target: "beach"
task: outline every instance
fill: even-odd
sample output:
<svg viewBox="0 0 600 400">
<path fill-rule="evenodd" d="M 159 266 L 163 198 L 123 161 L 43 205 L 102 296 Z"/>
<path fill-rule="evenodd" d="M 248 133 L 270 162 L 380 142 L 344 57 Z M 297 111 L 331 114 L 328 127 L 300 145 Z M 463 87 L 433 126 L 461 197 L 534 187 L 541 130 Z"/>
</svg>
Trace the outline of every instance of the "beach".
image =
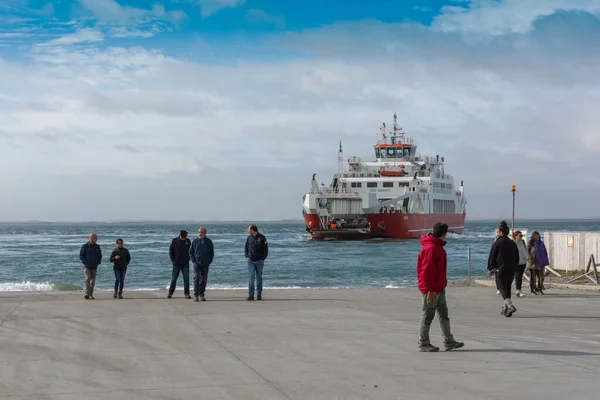
<svg viewBox="0 0 600 400">
<path fill-rule="evenodd" d="M 126 299 L 114 300 L 109 292 L 98 292 L 95 300 L 84 300 L 82 292 L 0 292 L 0 398 L 13 399 L 303 399 L 520 399 L 597 398 L 597 372 L 600 367 L 599 313 L 600 293 L 549 289 L 547 295 L 514 299 L 518 311 L 511 319 L 500 316 L 501 300 L 493 288 L 471 287 L 450 287 L 447 292 L 453 333 L 466 347 L 453 352 L 419 353 L 416 343 L 421 301 L 417 289 L 363 289 L 267 290 L 262 301 L 246 302 L 244 290 L 208 291 L 206 303 L 183 299 L 180 290 L 169 301 L 164 291 L 126 292 Z M 443 344 L 436 320 L 430 330 L 433 344 Z"/>
</svg>

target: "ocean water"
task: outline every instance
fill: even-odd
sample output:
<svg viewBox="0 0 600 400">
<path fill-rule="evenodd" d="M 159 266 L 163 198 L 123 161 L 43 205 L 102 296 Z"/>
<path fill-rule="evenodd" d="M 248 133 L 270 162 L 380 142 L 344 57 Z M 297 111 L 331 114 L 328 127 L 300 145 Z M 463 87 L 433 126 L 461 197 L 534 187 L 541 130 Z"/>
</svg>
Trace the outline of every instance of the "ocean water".
<svg viewBox="0 0 600 400">
<path fill-rule="evenodd" d="M 0 291 L 35 291 L 80 290 L 83 285 L 83 270 L 78 258 L 80 246 L 86 242 L 90 232 L 97 231 L 104 256 L 104 260 L 98 271 L 96 290 L 111 290 L 114 284 L 114 273 L 108 259 L 117 237 L 122 237 L 132 256 L 125 283 L 127 290 L 142 290 L 165 289 L 170 283 L 171 267 L 168 252 L 170 240 L 178 235 L 179 229 L 187 229 L 192 239 L 199 226 L 191 224 L 100 223 L 96 224 L 0 224 Z M 418 240 L 374 240 L 361 242 L 323 241 L 310 240 L 303 222 L 267 223 L 259 224 L 259 229 L 268 239 L 270 251 L 263 274 L 265 288 L 290 288 L 406 287 L 416 285 L 415 266 L 420 245 Z M 248 222 L 232 223 L 205 224 L 215 247 L 215 260 L 210 269 L 208 288 L 221 290 L 244 289 L 247 284 L 247 270 L 244 251 Z M 488 252 L 493 239 L 496 221 L 467 221 L 464 235 L 450 234 L 447 239 L 448 275 L 450 281 L 467 278 L 468 266 L 467 249 L 471 248 L 471 270 L 473 276 L 485 276 Z M 541 231 L 600 231 L 600 221 L 523 221 L 516 222 L 515 227 Z M 177 287 L 182 286 L 181 276 Z"/>
</svg>

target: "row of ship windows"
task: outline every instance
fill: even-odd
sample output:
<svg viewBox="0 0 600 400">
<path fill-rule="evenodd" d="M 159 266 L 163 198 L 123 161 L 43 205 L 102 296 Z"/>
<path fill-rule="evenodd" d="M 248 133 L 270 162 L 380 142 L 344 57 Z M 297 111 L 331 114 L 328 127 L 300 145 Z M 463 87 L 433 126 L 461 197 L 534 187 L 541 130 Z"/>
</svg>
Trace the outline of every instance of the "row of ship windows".
<svg viewBox="0 0 600 400">
<path fill-rule="evenodd" d="M 366 187 L 369 188 L 377 188 L 378 186 L 378 182 L 366 182 Z M 382 187 L 387 188 L 393 188 L 394 186 L 394 182 L 380 182 L 382 183 Z M 351 188 L 362 188 L 362 182 L 351 182 Z M 399 187 L 407 187 L 409 186 L 409 182 L 399 182 Z"/>
<path fill-rule="evenodd" d="M 436 182 L 434 183 L 433 184 L 434 188 L 448 189 L 451 190 L 452 188 L 452 184 L 449 184 Z"/>
</svg>

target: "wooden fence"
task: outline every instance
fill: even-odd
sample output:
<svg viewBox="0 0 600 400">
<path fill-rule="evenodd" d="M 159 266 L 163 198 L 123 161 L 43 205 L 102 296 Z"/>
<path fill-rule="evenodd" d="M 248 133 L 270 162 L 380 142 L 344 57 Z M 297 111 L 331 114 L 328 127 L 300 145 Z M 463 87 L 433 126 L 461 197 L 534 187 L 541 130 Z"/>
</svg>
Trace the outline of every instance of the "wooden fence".
<svg viewBox="0 0 600 400">
<path fill-rule="evenodd" d="M 600 259 L 600 232 L 543 232 L 543 239 L 548 251 L 550 266 L 556 270 L 570 271 L 585 270 L 587 264 L 591 255 L 595 255 L 596 259 Z"/>
</svg>

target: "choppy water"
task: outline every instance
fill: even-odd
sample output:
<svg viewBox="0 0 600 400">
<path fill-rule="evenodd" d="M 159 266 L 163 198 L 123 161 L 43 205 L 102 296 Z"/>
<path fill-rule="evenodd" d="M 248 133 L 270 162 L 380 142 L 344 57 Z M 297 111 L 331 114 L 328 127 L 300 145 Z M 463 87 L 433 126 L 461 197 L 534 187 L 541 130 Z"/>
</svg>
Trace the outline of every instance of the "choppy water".
<svg viewBox="0 0 600 400">
<path fill-rule="evenodd" d="M 0 291 L 24 291 L 73 290 L 81 288 L 83 281 L 82 267 L 78 258 L 79 250 L 91 230 L 98 233 L 105 260 L 98 270 L 97 290 L 110 289 L 114 283 L 114 275 L 108 258 L 117 237 L 122 237 L 133 258 L 126 279 L 126 290 L 166 289 L 170 281 L 171 267 L 168 254 L 169 241 L 182 229 L 187 229 L 192 239 L 197 226 L 187 224 L 124 224 L 0 224 Z M 402 241 L 376 240 L 363 242 L 315 241 L 309 239 L 302 222 L 294 223 L 263 223 L 258 226 L 270 243 L 270 255 L 264 268 L 264 286 L 272 288 L 403 287 L 416 285 L 415 264 L 420 246 L 418 240 Z M 209 272 L 209 289 L 234 289 L 246 287 L 247 271 L 244 257 L 247 223 L 220 223 L 206 225 L 209 237 L 214 241 L 216 252 L 215 260 Z M 472 249 L 472 274 L 483 277 L 486 268 L 487 256 L 497 222 L 467 222 L 464 235 L 449 234 L 447 249 L 449 258 L 448 275 L 450 279 L 464 279 L 467 275 L 467 247 Z M 600 231 L 600 221 L 517 221 L 515 227 L 541 231 Z"/>
</svg>

